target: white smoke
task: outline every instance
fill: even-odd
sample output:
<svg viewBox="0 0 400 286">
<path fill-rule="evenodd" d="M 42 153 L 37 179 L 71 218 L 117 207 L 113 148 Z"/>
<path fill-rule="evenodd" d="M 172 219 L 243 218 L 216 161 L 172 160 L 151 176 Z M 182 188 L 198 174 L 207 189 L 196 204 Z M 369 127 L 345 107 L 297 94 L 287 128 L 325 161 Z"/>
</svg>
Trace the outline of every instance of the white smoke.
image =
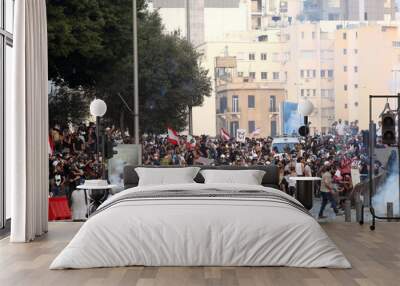
<svg viewBox="0 0 400 286">
<path fill-rule="evenodd" d="M 116 191 L 122 191 L 124 187 L 123 174 L 123 170 L 126 163 L 124 160 L 114 158 L 110 160 L 109 169 L 110 169 L 109 174 L 109 180 L 111 184 L 118 186 L 116 189 L 118 190 Z"/>
<path fill-rule="evenodd" d="M 301 118 L 296 110 L 295 112 L 291 112 L 290 115 L 289 119 L 285 122 L 285 133 L 288 135 L 295 133 L 297 134 L 298 130 L 301 125 Z"/>
<path fill-rule="evenodd" d="M 399 181 L 399 173 L 397 153 L 393 150 L 387 162 L 389 174 L 384 184 L 378 188 L 377 194 L 372 198 L 372 204 L 378 216 L 387 216 L 387 203 L 389 202 L 393 203 L 393 213 L 396 217 L 399 212 L 399 188 L 400 190 Z"/>
</svg>

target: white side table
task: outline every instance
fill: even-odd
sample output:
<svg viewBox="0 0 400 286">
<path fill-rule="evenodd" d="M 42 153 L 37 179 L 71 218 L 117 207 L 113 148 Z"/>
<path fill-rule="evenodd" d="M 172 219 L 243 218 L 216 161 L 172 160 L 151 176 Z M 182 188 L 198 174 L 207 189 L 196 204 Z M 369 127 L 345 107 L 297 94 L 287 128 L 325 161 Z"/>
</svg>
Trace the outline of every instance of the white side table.
<svg viewBox="0 0 400 286">
<path fill-rule="evenodd" d="M 85 194 L 85 198 L 87 209 L 88 218 L 94 211 L 95 211 L 100 204 L 106 200 L 109 194 L 109 191 L 113 188 L 118 187 L 115 185 L 106 185 L 102 186 L 86 185 L 85 184 L 77 186 L 77 189 L 84 190 Z M 104 194 L 97 198 L 94 198 L 93 195 L 99 192 L 94 192 L 97 191 L 102 191 L 100 190 L 104 190 Z"/>
</svg>

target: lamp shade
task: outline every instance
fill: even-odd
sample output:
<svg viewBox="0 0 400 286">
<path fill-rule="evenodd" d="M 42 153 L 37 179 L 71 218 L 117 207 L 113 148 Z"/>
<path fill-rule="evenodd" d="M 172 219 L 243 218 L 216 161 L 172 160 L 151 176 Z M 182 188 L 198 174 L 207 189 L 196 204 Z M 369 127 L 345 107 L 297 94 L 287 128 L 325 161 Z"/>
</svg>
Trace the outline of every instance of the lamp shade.
<svg viewBox="0 0 400 286">
<path fill-rule="evenodd" d="M 314 108 L 314 107 L 311 101 L 307 100 L 304 101 L 298 105 L 298 112 L 303 116 L 308 116 L 313 112 Z"/>
<path fill-rule="evenodd" d="M 105 114 L 107 110 L 107 106 L 105 102 L 103 100 L 99 99 L 96 99 L 92 101 L 90 105 L 90 112 L 92 116 L 101 117 Z"/>
</svg>

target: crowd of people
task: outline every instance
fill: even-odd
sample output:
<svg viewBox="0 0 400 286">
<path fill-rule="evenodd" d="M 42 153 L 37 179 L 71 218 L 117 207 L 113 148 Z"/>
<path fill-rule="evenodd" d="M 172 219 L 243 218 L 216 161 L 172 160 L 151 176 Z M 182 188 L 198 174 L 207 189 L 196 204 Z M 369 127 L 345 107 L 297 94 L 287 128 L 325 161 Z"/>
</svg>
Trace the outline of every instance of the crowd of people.
<svg viewBox="0 0 400 286">
<path fill-rule="evenodd" d="M 331 193 L 329 189 L 334 189 L 340 192 L 348 192 L 352 189 L 351 168 L 358 168 L 361 179 L 368 177 L 368 165 L 367 150 L 356 121 L 349 124 L 338 121 L 332 127 L 332 133 L 324 135 L 316 135 L 301 139 L 295 148 L 287 148 L 283 153 L 272 146 L 273 138 L 246 138 L 246 142 L 239 142 L 234 139 L 224 140 L 207 136 L 179 136 L 178 144 L 170 142 L 168 136 L 158 135 L 145 135 L 141 138 L 143 161 L 144 165 L 228 165 L 243 166 L 276 164 L 279 168 L 281 180 L 281 189 L 289 194 L 294 193 L 295 183 L 288 177 L 299 176 L 318 176 L 324 178 L 320 190 L 323 197 L 323 204 L 331 200 L 330 196 L 323 193 Z M 50 131 L 50 138 L 52 151 L 49 157 L 50 173 L 50 194 L 54 196 L 69 193 L 85 180 L 100 177 L 103 171 L 96 157 L 96 147 L 97 141 L 94 123 L 88 125 L 70 126 L 63 128 L 55 125 Z M 119 144 L 132 142 L 130 135 L 112 127 L 105 130 L 106 134 L 115 142 Z M 382 165 L 376 161 L 374 172 L 378 172 Z"/>
</svg>

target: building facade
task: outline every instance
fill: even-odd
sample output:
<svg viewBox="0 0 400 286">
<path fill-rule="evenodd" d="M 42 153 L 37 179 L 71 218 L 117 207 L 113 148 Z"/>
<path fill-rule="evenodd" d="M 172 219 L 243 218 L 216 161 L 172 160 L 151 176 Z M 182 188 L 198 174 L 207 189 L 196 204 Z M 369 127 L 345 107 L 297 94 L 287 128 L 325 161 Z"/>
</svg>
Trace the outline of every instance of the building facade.
<svg viewBox="0 0 400 286">
<path fill-rule="evenodd" d="M 261 34 L 257 33 L 246 33 L 234 35 L 222 41 L 208 42 L 198 47 L 198 50 L 202 56 L 200 61 L 203 67 L 208 70 L 212 80 L 213 89 L 211 97 L 206 98 L 202 107 L 193 108 L 193 128 L 195 134 L 207 134 L 214 135 L 218 133 L 216 111 L 217 100 L 216 99 L 218 80 L 225 78 L 237 78 L 241 79 L 245 82 L 258 82 L 264 84 L 279 84 L 284 85 L 286 81 L 286 74 L 283 69 L 282 60 L 284 53 L 286 42 L 281 40 L 280 33 L 280 29 L 270 30 Z M 217 59 L 223 57 L 235 57 L 235 68 L 224 68 L 217 63 Z"/>
<path fill-rule="evenodd" d="M 356 26 L 352 25 L 336 31 L 335 36 L 335 115 L 336 119 L 340 119 L 351 122 L 357 120 L 362 129 L 368 129 L 369 113 L 369 95 L 378 94 L 397 94 L 400 90 L 400 33 L 398 24 L 362 24 Z M 372 113 L 373 121 L 379 121 L 379 116 L 384 108 L 386 101 L 379 101 L 374 101 Z M 397 102 L 390 102 L 393 109 L 397 107 Z"/>
<path fill-rule="evenodd" d="M 328 131 L 334 121 L 335 115 L 335 105 L 334 101 L 335 95 L 334 84 L 335 80 L 334 67 L 334 37 L 336 28 L 336 24 L 332 22 L 316 22 L 312 23 L 299 23 L 292 25 L 285 29 L 285 33 L 287 40 L 286 61 L 283 62 L 285 72 L 287 75 L 286 87 L 289 101 L 299 103 L 306 99 L 312 102 L 314 106 L 314 112 L 309 118 L 311 122 L 311 131 L 315 133 L 320 132 L 324 133 Z"/>
<path fill-rule="evenodd" d="M 232 81 L 220 81 L 216 88 L 216 98 L 217 130 L 223 128 L 228 131 L 231 136 L 236 136 L 237 129 L 245 129 L 248 137 L 259 137 L 276 136 L 281 133 L 280 130 L 281 126 L 280 107 L 285 98 L 285 90 L 283 85 L 279 83 L 263 83 L 247 81 L 243 78 L 233 78 Z M 255 130 L 259 130 L 256 135 L 251 135 Z"/>
</svg>

